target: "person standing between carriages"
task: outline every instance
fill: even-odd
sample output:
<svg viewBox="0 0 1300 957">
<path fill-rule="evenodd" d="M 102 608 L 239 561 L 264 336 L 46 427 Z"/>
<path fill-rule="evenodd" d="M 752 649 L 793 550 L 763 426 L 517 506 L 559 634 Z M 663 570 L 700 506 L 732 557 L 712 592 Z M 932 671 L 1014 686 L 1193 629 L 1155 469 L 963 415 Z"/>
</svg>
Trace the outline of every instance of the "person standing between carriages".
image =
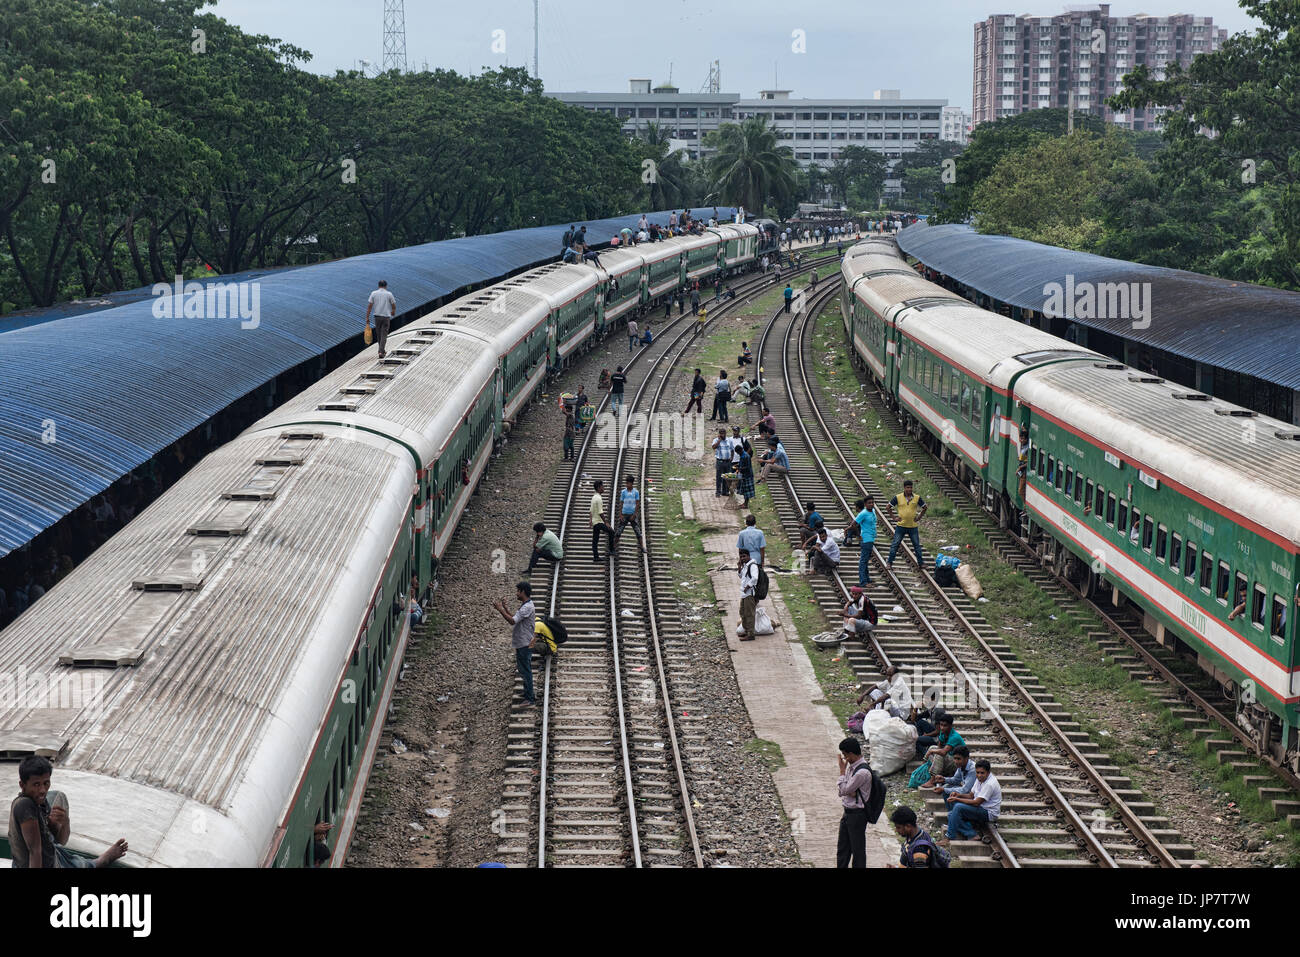
<svg viewBox="0 0 1300 957">
<path fill-rule="evenodd" d="M 376 338 L 378 345 L 378 358 L 383 359 L 386 355 L 386 342 L 395 313 L 395 297 L 388 291 L 386 280 L 380 280 L 376 289 L 370 294 L 366 311 L 365 328 L 369 328 L 373 310 Z"/>
<path fill-rule="evenodd" d="M 492 606 L 512 627 L 512 646 L 515 650 L 517 671 L 523 683 L 524 708 L 532 708 L 535 704 L 532 669 L 532 649 L 536 638 L 535 627 L 535 607 L 531 599 L 531 585 L 527 582 L 518 582 L 517 587 L 517 599 L 520 603 L 519 608 L 512 614 L 508 609 L 504 598 L 496 600 Z"/>
<path fill-rule="evenodd" d="M 707 388 L 707 383 L 702 374 L 702 370 L 697 367 L 694 371 L 694 377 L 691 388 L 690 399 L 686 408 L 683 414 L 688 414 L 691 410 L 691 406 L 695 404 L 697 412 L 702 413 L 702 400 Z"/>
<path fill-rule="evenodd" d="M 924 570 L 924 561 L 919 536 L 919 522 L 929 507 L 923 498 L 914 494 L 914 483 L 911 479 L 903 481 L 903 492 L 889 499 L 889 504 L 897 519 L 893 539 L 888 556 L 887 564 L 891 569 L 900 544 L 905 536 L 910 539 L 919 566 Z"/>
</svg>

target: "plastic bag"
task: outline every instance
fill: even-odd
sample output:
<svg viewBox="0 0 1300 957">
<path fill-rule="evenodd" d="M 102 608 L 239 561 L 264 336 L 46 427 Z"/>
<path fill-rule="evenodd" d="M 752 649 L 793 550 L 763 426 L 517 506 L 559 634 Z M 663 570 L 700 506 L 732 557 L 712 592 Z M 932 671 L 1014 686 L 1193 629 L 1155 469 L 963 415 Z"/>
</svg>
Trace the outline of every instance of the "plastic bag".
<svg viewBox="0 0 1300 957">
<path fill-rule="evenodd" d="M 977 599 L 983 595 L 982 587 L 968 564 L 962 564 L 956 570 L 956 576 L 959 584 L 966 595 L 973 600 Z"/>
<path fill-rule="evenodd" d="M 909 779 L 909 787 L 917 788 L 924 784 L 930 779 L 931 775 L 930 771 L 931 767 L 931 763 L 927 761 L 914 770 Z"/>
<path fill-rule="evenodd" d="M 755 608 L 755 626 L 754 631 L 755 635 L 767 635 L 774 634 L 774 627 L 765 609 L 761 607 Z"/>
<path fill-rule="evenodd" d="M 870 712 L 864 726 L 864 733 L 870 728 L 869 742 L 872 768 L 884 775 L 892 774 L 902 770 L 914 755 L 917 732 L 915 727 L 896 717 L 891 717 L 884 709 Z"/>
<path fill-rule="evenodd" d="M 364 329 L 363 337 L 364 339 L 364 343 L 368 346 L 372 344 L 373 340 L 373 333 L 371 327 L 367 324 Z"/>
</svg>

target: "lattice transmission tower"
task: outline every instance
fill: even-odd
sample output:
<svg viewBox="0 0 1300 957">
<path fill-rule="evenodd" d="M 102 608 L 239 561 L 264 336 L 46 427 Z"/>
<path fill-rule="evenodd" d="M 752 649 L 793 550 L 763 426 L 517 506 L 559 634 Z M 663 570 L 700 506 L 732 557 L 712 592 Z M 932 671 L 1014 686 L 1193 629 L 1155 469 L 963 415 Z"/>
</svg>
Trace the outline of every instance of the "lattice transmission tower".
<svg viewBox="0 0 1300 957">
<path fill-rule="evenodd" d="M 404 11 L 404 0 L 384 0 L 384 25 L 382 70 L 386 72 L 392 69 L 407 72 L 407 62 Z"/>
</svg>

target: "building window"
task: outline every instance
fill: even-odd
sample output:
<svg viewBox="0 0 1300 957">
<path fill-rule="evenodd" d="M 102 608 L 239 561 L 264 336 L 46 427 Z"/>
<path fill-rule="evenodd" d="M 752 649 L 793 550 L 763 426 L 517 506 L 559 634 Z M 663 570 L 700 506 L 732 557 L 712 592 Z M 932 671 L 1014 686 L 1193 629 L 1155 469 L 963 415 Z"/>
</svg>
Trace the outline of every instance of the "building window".
<svg viewBox="0 0 1300 957">
<path fill-rule="evenodd" d="M 635 117 L 636 113 L 636 109 L 632 107 L 618 107 L 618 116 L 621 118 L 628 118 Z"/>
<path fill-rule="evenodd" d="M 679 117 L 684 118 L 697 118 L 699 109 L 691 107 L 682 107 L 679 111 Z"/>
<path fill-rule="evenodd" d="M 902 114 L 898 112 L 891 112 L 885 114 L 885 120 L 894 120 L 896 121 L 901 119 Z"/>
<path fill-rule="evenodd" d="M 814 159 L 819 160 L 825 160 L 828 158 L 827 153 L 823 152 L 815 152 L 814 155 Z"/>
<path fill-rule="evenodd" d="M 817 140 L 825 140 L 829 138 L 829 133 L 825 132 L 815 132 L 812 137 Z"/>
<path fill-rule="evenodd" d="M 659 110 L 659 116 L 665 118 L 677 118 L 677 108 L 673 107 L 661 107 Z"/>
<path fill-rule="evenodd" d="M 873 121 L 878 121 L 882 120 L 882 114 L 877 112 L 868 114 L 868 120 Z"/>
<path fill-rule="evenodd" d="M 861 121 L 866 118 L 866 114 L 862 112 L 850 112 L 849 117 L 850 121 Z"/>
<path fill-rule="evenodd" d="M 848 116 L 847 112 L 836 112 L 831 114 L 831 120 L 847 120 Z"/>
<path fill-rule="evenodd" d="M 812 112 L 802 112 L 798 114 L 798 120 L 812 120 Z"/>
<path fill-rule="evenodd" d="M 800 152 L 796 154 L 796 158 L 800 160 L 810 160 L 812 155 L 808 152 Z"/>
<path fill-rule="evenodd" d="M 653 119 L 658 117 L 657 108 L 653 107 L 641 107 L 638 111 L 638 117 L 643 118 L 649 118 Z"/>
</svg>

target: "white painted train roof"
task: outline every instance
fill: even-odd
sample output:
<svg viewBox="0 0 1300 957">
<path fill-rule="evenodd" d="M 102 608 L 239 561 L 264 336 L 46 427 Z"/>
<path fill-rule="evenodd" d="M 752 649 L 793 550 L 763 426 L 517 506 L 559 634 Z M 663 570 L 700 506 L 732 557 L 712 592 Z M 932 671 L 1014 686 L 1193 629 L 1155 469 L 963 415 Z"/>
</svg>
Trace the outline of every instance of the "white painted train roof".
<svg viewBox="0 0 1300 957">
<path fill-rule="evenodd" d="M 422 334 L 419 322 L 389 335 L 387 360 L 377 359 L 377 345 L 373 345 L 254 425 L 252 429 L 275 428 L 294 423 L 326 420 L 374 430 L 402 439 L 416 449 L 425 468 L 433 461 L 484 386 L 492 380 L 498 356 L 489 344 L 453 330 L 442 331 L 431 339 Z M 371 389 L 373 393 L 351 391 Z"/>
<path fill-rule="evenodd" d="M 643 257 L 636 247 L 623 247 L 619 246 L 601 250 L 599 254 L 600 260 L 600 268 L 612 276 L 620 276 L 630 271 L 638 269 L 643 265 Z"/>
<path fill-rule="evenodd" d="M 118 836 L 131 841 L 131 862 L 161 864 L 246 863 L 267 845 L 291 798 L 318 726 L 369 606 L 371 591 L 405 516 L 414 482 L 414 464 L 405 449 L 363 432 L 314 440 L 286 440 L 275 430 L 245 434 L 212 453 L 0 634 L 0 673 L 84 683 L 103 681 L 99 701 L 66 699 L 54 708 L 22 697 L 0 713 L 0 735 L 57 751 L 55 781 L 71 798 L 75 846 L 97 853 Z M 58 658 L 114 659 L 138 648 L 139 664 L 108 669 L 62 665 Z M 157 812 L 146 832 L 125 832 L 113 822 L 137 817 L 143 807 Z M 222 499 L 223 493 L 252 488 L 273 492 L 274 498 L 250 501 Z M 244 529 L 244 535 L 192 536 L 188 530 L 220 525 Z M 140 590 L 133 582 L 159 587 L 168 580 L 191 590 Z M 257 465 L 258 458 L 301 459 L 301 464 Z"/>
<path fill-rule="evenodd" d="M 525 336 L 545 321 L 550 309 L 549 303 L 541 296 L 520 285 L 502 283 L 483 289 L 443 306 L 402 329 L 450 326 L 457 329 L 468 331 L 490 343 L 498 357 L 507 353 Z"/>
<path fill-rule="evenodd" d="M 1016 385 L 1016 395 L 1037 410 L 1044 411 L 1115 449 L 1127 462 L 1172 479 L 1210 500 L 1271 530 L 1288 541 L 1300 545 L 1300 441 L 1276 438 L 1275 433 L 1296 434 L 1300 428 L 1263 416 L 1239 417 L 1218 413 L 1241 408 L 1217 399 L 1191 401 L 1174 396 L 1198 394 L 1193 390 L 1168 382 L 1132 381 L 1143 376 L 1134 368 L 1099 368 L 1090 363 L 1047 367 L 1026 373 Z M 1138 482 L 1135 468 L 1126 475 L 1126 481 Z"/>
<path fill-rule="evenodd" d="M 668 239 L 662 239 L 658 242 L 644 243 L 638 245 L 637 249 L 643 257 L 646 263 L 658 262 L 668 258 L 677 256 L 687 249 L 692 247 L 686 244 L 689 237 L 673 237 Z"/>
<path fill-rule="evenodd" d="M 598 272 L 586 266 L 556 262 L 524 272 L 500 284 L 504 286 L 526 286 L 535 294 L 545 297 L 553 309 L 563 306 L 584 293 L 596 288 L 599 282 Z"/>
</svg>

